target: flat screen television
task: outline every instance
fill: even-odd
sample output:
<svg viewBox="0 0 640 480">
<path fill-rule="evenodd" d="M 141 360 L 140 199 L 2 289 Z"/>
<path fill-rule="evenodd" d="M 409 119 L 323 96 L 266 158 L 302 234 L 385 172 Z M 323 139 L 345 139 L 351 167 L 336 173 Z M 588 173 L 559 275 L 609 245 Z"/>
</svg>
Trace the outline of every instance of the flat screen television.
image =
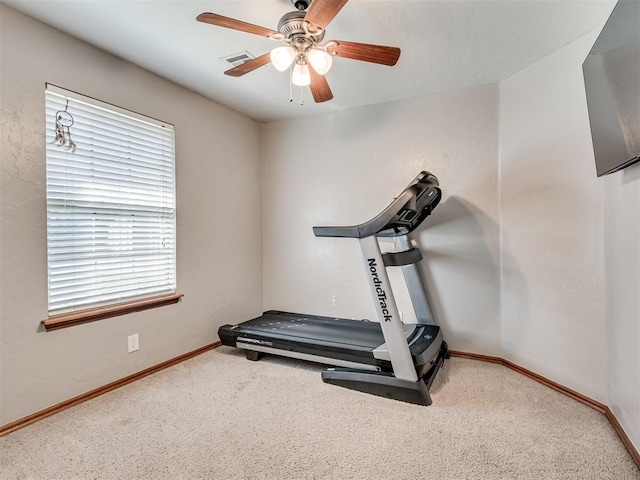
<svg viewBox="0 0 640 480">
<path fill-rule="evenodd" d="M 618 171 L 640 161 L 640 0 L 619 0 L 589 54 L 583 64 L 583 71 L 597 175 L 602 176 Z"/>
</svg>

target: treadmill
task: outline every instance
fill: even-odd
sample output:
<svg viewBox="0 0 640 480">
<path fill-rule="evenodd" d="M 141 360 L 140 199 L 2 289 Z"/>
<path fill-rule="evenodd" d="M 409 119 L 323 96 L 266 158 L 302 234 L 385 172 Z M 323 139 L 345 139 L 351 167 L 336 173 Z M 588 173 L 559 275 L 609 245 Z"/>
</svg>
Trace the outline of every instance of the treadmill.
<svg viewBox="0 0 640 480">
<path fill-rule="evenodd" d="M 439 326 L 435 324 L 418 264 L 423 259 L 419 248 L 413 245 L 409 236 L 431 213 L 442 197 L 437 178 L 424 170 L 379 214 L 367 222 L 352 226 L 313 226 L 314 234 L 319 237 L 353 238 L 358 240 L 362 251 L 365 270 L 378 316 L 377 321 L 344 319 L 271 310 L 258 317 L 236 325 L 224 325 L 217 330 L 222 344 L 243 349 L 248 359 L 257 361 L 262 354 L 271 354 L 316 362 L 331 366 L 322 371 L 323 382 L 401 401 L 422 405 L 431 405 L 429 389 L 438 371 L 449 356 L 447 346 Z M 404 324 L 400 318 L 386 268 L 401 268 L 416 315 L 416 324 Z M 394 237 L 395 252 L 381 253 L 379 238 Z"/>
</svg>

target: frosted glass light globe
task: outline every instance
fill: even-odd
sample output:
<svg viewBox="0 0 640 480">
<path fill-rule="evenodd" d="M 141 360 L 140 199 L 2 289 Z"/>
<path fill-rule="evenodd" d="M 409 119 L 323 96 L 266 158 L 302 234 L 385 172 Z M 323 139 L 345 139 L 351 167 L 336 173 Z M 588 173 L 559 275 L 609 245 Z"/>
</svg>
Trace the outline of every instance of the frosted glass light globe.
<svg viewBox="0 0 640 480">
<path fill-rule="evenodd" d="M 330 69 L 332 65 L 332 56 L 323 50 L 312 48 L 307 53 L 307 57 L 309 62 L 315 71 L 320 75 L 325 75 Z"/>
<path fill-rule="evenodd" d="M 286 46 L 276 48 L 271 51 L 270 56 L 271 62 L 277 70 L 282 72 L 288 68 L 292 64 L 296 57 L 296 52 L 293 47 Z"/>
<path fill-rule="evenodd" d="M 291 80 L 294 85 L 301 86 L 308 86 L 311 82 L 309 69 L 307 65 L 296 64 L 293 70 L 292 74 L 292 78 Z"/>
</svg>

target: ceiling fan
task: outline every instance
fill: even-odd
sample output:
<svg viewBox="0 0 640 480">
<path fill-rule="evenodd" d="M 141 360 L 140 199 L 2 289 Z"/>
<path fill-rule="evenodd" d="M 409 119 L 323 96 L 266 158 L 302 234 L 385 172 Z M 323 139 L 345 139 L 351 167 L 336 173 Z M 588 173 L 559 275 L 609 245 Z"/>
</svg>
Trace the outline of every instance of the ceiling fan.
<svg viewBox="0 0 640 480">
<path fill-rule="evenodd" d="M 212 13 L 202 13 L 195 18 L 201 22 L 249 33 L 285 42 L 287 46 L 282 46 L 224 72 L 227 75 L 238 77 L 248 73 L 271 62 L 277 70 L 284 71 L 293 66 L 291 74 L 291 83 L 302 87 L 309 86 L 315 103 L 324 102 L 333 99 L 333 94 L 325 77 L 332 65 L 332 57 L 335 56 L 390 66 L 395 65 L 400 55 L 400 48 L 394 47 L 334 40 L 321 44 L 325 35 L 325 28 L 332 21 L 348 0 L 290 0 L 297 10 L 285 14 L 279 21 L 277 31 Z"/>
</svg>

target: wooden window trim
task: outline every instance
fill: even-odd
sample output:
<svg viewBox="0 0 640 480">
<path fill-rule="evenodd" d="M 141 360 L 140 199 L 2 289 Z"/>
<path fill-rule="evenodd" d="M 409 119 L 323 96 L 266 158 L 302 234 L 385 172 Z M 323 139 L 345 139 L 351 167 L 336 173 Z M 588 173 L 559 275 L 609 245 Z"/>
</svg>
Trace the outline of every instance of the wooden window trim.
<svg viewBox="0 0 640 480">
<path fill-rule="evenodd" d="M 69 314 L 64 314 L 50 317 L 41 322 L 47 332 L 117 316 L 178 303 L 185 294 L 174 294 L 120 305 L 105 307 Z"/>
</svg>

